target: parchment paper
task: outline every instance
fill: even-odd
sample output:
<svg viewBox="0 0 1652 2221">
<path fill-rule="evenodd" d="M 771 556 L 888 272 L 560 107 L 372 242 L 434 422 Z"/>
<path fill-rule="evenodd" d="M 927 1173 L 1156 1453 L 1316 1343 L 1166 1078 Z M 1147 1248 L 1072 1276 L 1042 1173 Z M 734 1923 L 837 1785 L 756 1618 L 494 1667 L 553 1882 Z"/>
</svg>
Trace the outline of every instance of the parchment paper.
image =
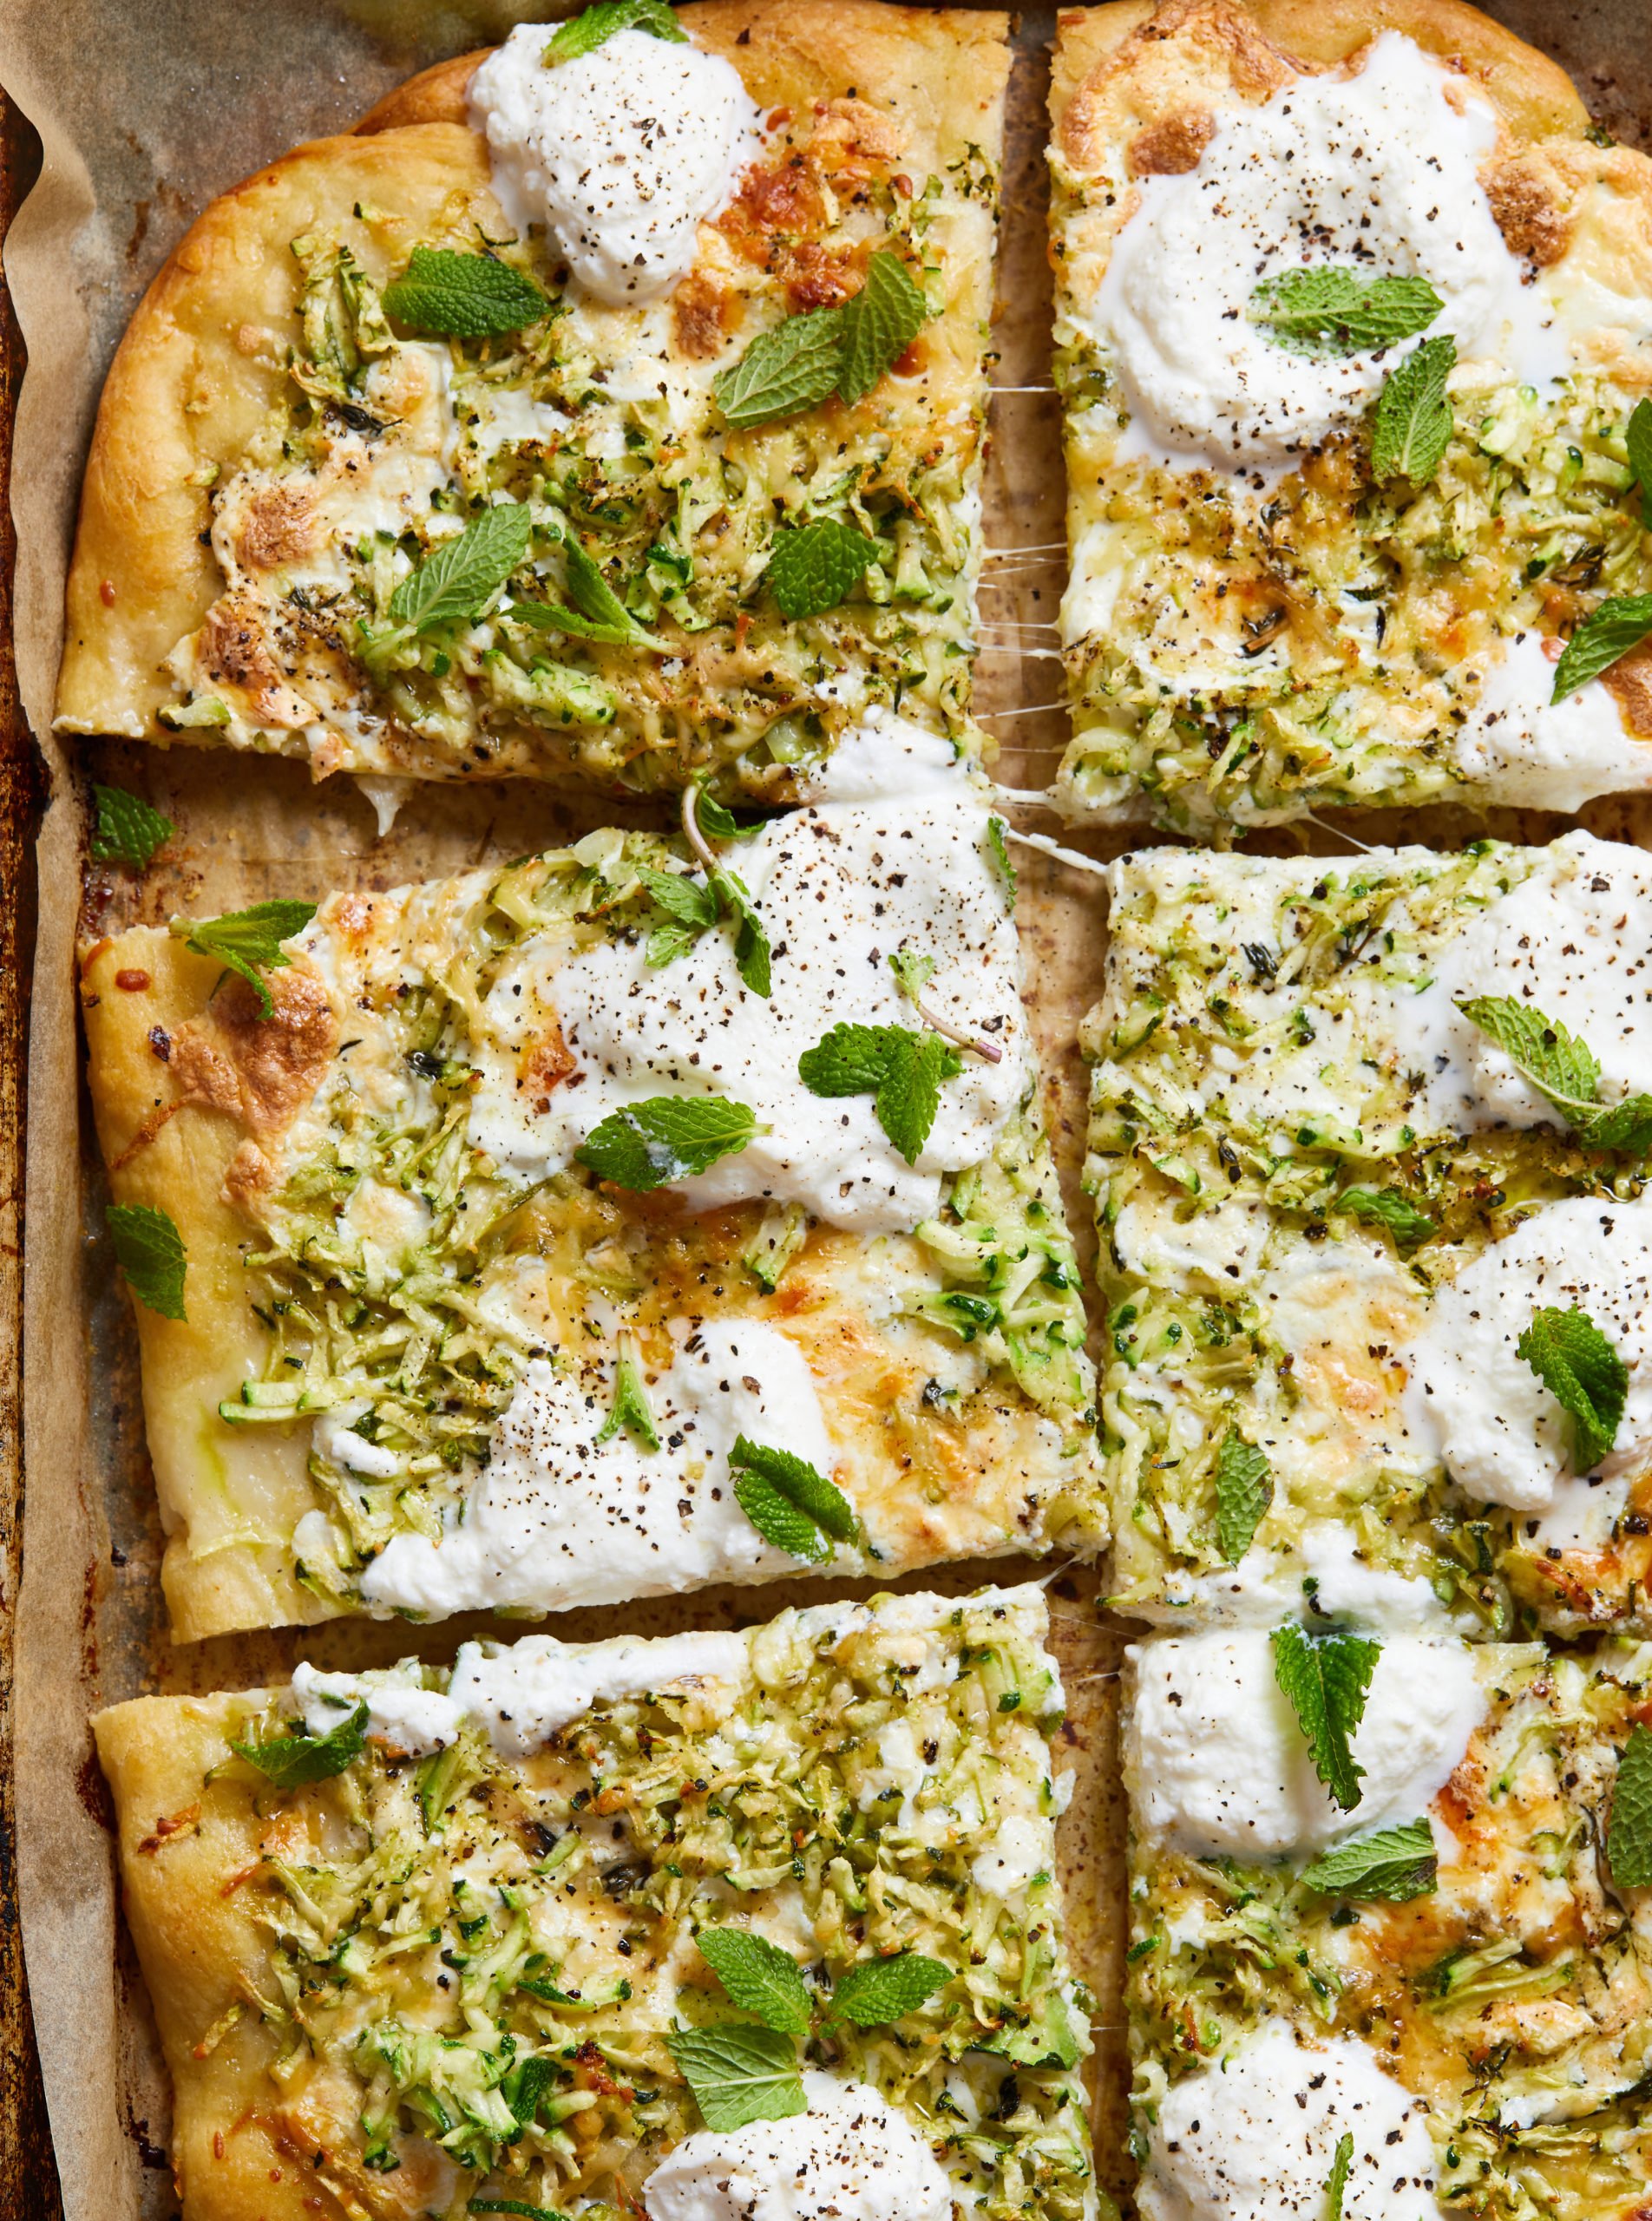
<svg viewBox="0 0 1652 2221">
<path fill-rule="evenodd" d="M 352 788 L 312 788 L 297 764 L 98 744 L 65 753 L 48 731 L 76 486 L 102 373 L 132 305 L 191 218 L 216 193 L 300 139 L 344 128 L 415 68 L 498 36 L 518 17 L 568 12 L 499 0 L 14 0 L 0 9 L 0 81 L 42 134 L 43 172 L 6 243 L 7 270 L 30 357 L 15 445 L 17 659 L 25 705 L 48 763 L 53 792 L 38 851 L 40 929 L 32 1007 L 25 1366 L 28 1484 L 16 1658 L 20 1864 L 30 1990 L 69 2221 L 154 2221 L 176 2211 L 166 2157 L 167 2093 L 141 1987 L 118 1922 L 105 1796 L 84 1723 L 90 1711 L 133 1694 L 279 1681 L 301 1653 L 332 1666 L 451 1655 L 463 1622 L 418 1632 L 364 1622 L 174 1648 L 167 1640 L 158 1579 L 160 1533 L 142 1435 L 134 1335 L 102 1227 L 104 1193 L 80 1082 L 72 956 L 82 893 L 87 931 L 344 886 L 381 888 L 566 839 L 614 813 L 525 785 L 433 789 L 414 798 L 385 842 Z M 987 536 L 993 549 L 1048 548 L 1062 534 L 1060 448 L 1048 373 L 1043 108 L 1052 8 L 1019 18 L 1006 168 Z M 1073 1953 L 1098 1998 L 1095 2129 L 1101 2183 L 1119 2191 L 1124 2065 L 1118 2002 L 1124 1902 L 1113 1694 L 1124 1631 L 1097 1611 L 1094 1575 L 1066 1570 L 1050 1590 L 1072 1709 L 1062 1758 L 1080 1777 L 1061 1840 Z M 1093 877 L 1023 851 L 1020 921 L 1057 1146 L 1081 1249 L 1091 1248 L 1078 1179 L 1084 1092 L 1073 1034 L 1096 986 L 1105 945 L 1105 910 Z M 1065 736 L 1052 632 L 1063 569 L 1053 558 L 988 568 L 979 706 L 1006 744 L 1000 770 L 1017 788 L 1043 784 Z M 1511 0 L 1491 10 L 1571 67 L 1600 117 L 1624 137 L 1652 137 L 1641 89 L 1645 0 Z M 137 788 L 179 824 L 169 864 L 136 889 L 123 874 L 84 868 L 83 783 L 92 776 Z M 832 1590 L 818 1582 L 705 1594 L 625 1612 L 626 1629 L 742 1623 Z M 1047 1569 L 1003 1563 L 917 1576 L 901 1585 L 961 1589 Z M 617 1631 L 621 1615 L 585 1611 L 547 1624 L 580 1641 Z M 1592 812 L 1596 830 L 1633 836 L 1630 816 Z"/>
</svg>

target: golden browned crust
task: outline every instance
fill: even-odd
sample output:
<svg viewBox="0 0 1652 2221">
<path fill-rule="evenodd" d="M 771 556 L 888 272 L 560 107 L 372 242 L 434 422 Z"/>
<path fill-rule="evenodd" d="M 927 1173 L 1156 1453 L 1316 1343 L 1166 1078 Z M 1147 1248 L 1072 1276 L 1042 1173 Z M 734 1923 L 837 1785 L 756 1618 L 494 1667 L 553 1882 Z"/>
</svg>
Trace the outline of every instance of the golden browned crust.
<svg viewBox="0 0 1652 2221">
<path fill-rule="evenodd" d="M 287 351 L 298 339 L 293 238 L 345 223 L 358 202 L 377 212 L 374 225 L 352 229 L 352 246 L 370 278 L 386 283 L 402 265 L 409 239 L 468 241 L 508 228 L 490 190 L 486 147 L 463 120 L 464 88 L 481 56 L 475 52 L 423 73 L 370 111 L 357 134 L 304 145 L 212 204 L 168 259 L 134 315 L 106 382 L 82 491 L 80 526 L 68 585 L 66 642 L 56 717 L 63 730 L 210 743 L 211 733 L 168 734 L 157 715 L 180 691 L 160 665 L 180 640 L 198 629 L 223 585 L 204 534 L 213 479 L 235 468 L 284 390 Z M 1006 16 L 996 12 L 895 7 L 874 0 L 707 0 L 681 11 L 700 43 L 732 61 L 762 106 L 800 108 L 867 92 L 897 118 L 914 166 L 942 170 L 974 143 L 997 149 L 1007 74 Z M 940 395 L 960 364 L 973 376 L 991 296 L 991 271 L 961 272 L 954 305 L 928 337 Z M 239 672 L 233 625 L 219 646 L 233 676 L 257 689 L 259 672 Z M 295 732 L 283 737 L 291 753 L 305 752 Z"/>
</svg>

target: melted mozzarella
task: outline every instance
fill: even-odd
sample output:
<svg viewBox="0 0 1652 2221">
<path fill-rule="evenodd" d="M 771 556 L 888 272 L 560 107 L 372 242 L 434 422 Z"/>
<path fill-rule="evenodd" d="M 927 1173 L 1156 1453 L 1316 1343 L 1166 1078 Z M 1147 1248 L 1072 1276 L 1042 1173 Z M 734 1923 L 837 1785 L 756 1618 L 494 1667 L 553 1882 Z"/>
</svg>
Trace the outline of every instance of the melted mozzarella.
<svg viewBox="0 0 1652 2221">
<path fill-rule="evenodd" d="M 648 2177 L 641 2192 L 651 2221 L 951 2221 L 953 2187 L 924 2133 L 872 2087 L 812 2070 L 803 2076 L 808 2112 L 726 2133 L 699 2131 L 684 2140 Z"/>
<path fill-rule="evenodd" d="M 931 794 L 957 796 L 968 772 L 950 740 L 880 704 L 875 704 L 838 741 L 832 752 L 800 783 L 803 798 L 810 803 L 871 803 L 900 796 Z"/>
<path fill-rule="evenodd" d="M 1352 1750 L 1364 1773 L 1360 1804 L 1347 1812 L 1335 1805 L 1314 1773 L 1303 1733 L 1277 1681 L 1268 1631 L 1216 1628 L 1190 1636 L 1156 1639 L 1131 1649 L 1136 1691 L 1126 1731 L 1136 1823 L 1151 1838 L 1195 1856 L 1253 1859 L 1306 1854 L 1351 1836 L 1419 1818 L 1459 1765 L 1485 1708 L 1468 1645 L 1400 1635 L 1383 1641 Z"/>
<path fill-rule="evenodd" d="M 1527 632 L 1503 643 L 1501 656 L 1486 665 L 1475 703 L 1453 737 L 1454 757 L 1465 777 L 1497 801 L 1511 805 L 1573 812 L 1595 796 L 1652 786 L 1652 742 L 1638 739 L 1625 728 L 1616 700 L 1603 683 L 1593 680 L 1557 704 L 1551 700 L 1556 669 L 1537 632 Z"/>
<path fill-rule="evenodd" d="M 1432 1438 L 1452 1477 L 1472 1496 L 1517 1508 L 1540 1511 L 1553 1502 L 1562 1477 L 1572 1473 L 1570 1420 L 1516 1346 L 1537 1307 L 1581 1308 L 1615 1346 L 1628 1369 L 1628 1389 L 1616 1447 L 1602 1469 L 1609 1477 L 1643 1466 L 1652 1451 L 1652 1195 L 1630 1204 L 1586 1196 L 1543 1206 L 1437 1291 L 1428 1326 L 1402 1356 L 1410 1373 L 1405 1396 L 1408 1425 L 1426 1440 Z"/>
<path fill-rule="evenodd" d="M 1288 2024 L 1269 2022 L 1222 2061 L 1203 2067 L 1174 2085 L 1158 2106 L 1137 2202 L 1144 2221 L 1324 2221 L 1328 2188 L 1341 2138 L 1351 2134 L 1354 2146 L 1342 2204 L 1343 2221 L 1441 2221 L 1426 2106 L 1380 2067 L 1375 2052 L 1357 2039 L 1341 2038 L 1311 2046 L 1300 2042 Z"/>
<path fill-rule="evenodd" d="M 1528 381 L 1565 368 L 1564 344 L 1542 329 L 1548 303 L 1521 290 L 1521 267 L 1503 240 L 1477 171 L 1497 136 L 1491 110 L 1402 35 L 1383 33 L 1353 76 L 1319 73 L 1292 81 L 1264 103 L 1226 111 L 1193 170 L 1139 181 L 1140 205 L 1124 224 L 1088 320 L 1117 364 L 1137 442 L 1236 468 L 1276 466 L 1364 414 L 1399 357 L 1394 347 L 1344 357 L 1293 352 L 1274 342 L 1251 315 L 1251 294 L 1263 278 L 1311 264 L 1353 266 L 1363 276 L 1422 276 L 1446 303 L 1432 328 L 1453 334 L 1462 357 L 1498 357 Z"/>
<path fill-rule="evenodd" d="M 522 23 L 476 70 L 469 90 L 472 120 L 488 144 L 495 193 L 509 219 L 524 229 L 543 226 L 580 285 L 601 301 L 617 305 L 647 302 L 671 290 L 694 265 L 699 224 L 726 206 L 740 174 L 761 148 L 761 117 L 732 64 L 688 43 L 665 41 L 636 29 L 621 29 L 576 59 L 547 63 L 545 25 Z"/>
</svg>

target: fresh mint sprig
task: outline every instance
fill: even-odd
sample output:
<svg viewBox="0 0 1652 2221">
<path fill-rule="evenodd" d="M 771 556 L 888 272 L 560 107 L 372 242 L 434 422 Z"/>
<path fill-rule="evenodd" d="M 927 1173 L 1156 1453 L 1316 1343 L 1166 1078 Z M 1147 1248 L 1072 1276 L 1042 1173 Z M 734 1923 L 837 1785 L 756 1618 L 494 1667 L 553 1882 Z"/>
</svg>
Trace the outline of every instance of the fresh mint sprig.
<svg viewBox="0 0 1652 2221">
<path fill-rule="evenodd" d="M 669 1183 L 702 1174 L 723 1157 L 742 1150 L 760 1130 L 751 1107 L 723 1097 L 659 1097 L 648 1098 L 612 1113 L 599 1124 L 575 1152 L 577 1160 L 605 1180 L 633 1192 L 648 1192 Z"/>
<path fill-rule="evenodd" d="M 899 254 L 886 247 L 870 257 L 862 290 L 844 305 L 793 316 L 753 339 L 736 363 L 713 380 L 713 395 L 727 423 L 745 429 L 818 405 L 835 394 L 849 404 L 865 396 L 911 343 L 930 314 L 925 296 Z"/>
<path fill-rule="evenodd" d="M 324 1737 L 300 1733 L 274 1738 L 261 1743 L 232 1742 L 232 1748 L 279 1789 L 285 1790 L 331 1779 L 343 1772 L 361 1753 L 370 1710 L 363 1701 Z"/>
<path fill-rule="evenodd" d="M 1517 1355 L 1528 1365 L 1570 1418 L 1573 1467 L 1579 1476 L 1592 1471 L 1615 1447 L 1625 1406 L 1629 1378 L 1627 1365 L 1613 1344 L 1582 1308 L 1539 1307 L 1516 1343 Z"/>
<path fill-rule="evenodd" d="M 92 792 L 96 818 L 88 848 L 94 861 L 121 862 L 136 869 L 148 869 L 154 856 L 177 830 L 174 823 L 141 797 L 123 789 L 94 784 Z"/>
<path fill-rule="evenodd" d="M 192 951 L 216 960 L 246 981 L 254 990 L 260 1018 L 269 1019 L 274 1004 L 263 973 L 291 966 L 292 960 L 281 944 L 305 930 L 316 914 L 317 904 L 279 898 L 205 921 L 175 917 L 169 921 L 169 932 Z"/>
<path fill-rule="evenodd" d="M 1352 1754 L 1352 1739 L 1363 1716 L 1371 1680 L 1381 1649 L 1378 1642 L 1347 1632 L 1312 1633 L 1292 1622 L 1275 1630 L 1271 1637 L 1277 1684 L 1291 1705 L 1307 1743 L 1316 1775 L 1341 1810 L 1351 1811 L 1361 1801 L 1364 1770 Z"/>
<path fill-rule="evenodd" d="M 878 1123 L 894 1147 L 909 1165 L 915 1163 L 928 1138 L 939 1108 L 941 1083 L 960 1073 L 963 1061 L 958 1051 L 934 1032 L 888 1025 L 872 1026 L 840 1022 L 798 1060 L 799 1077 L 813 1094 L 829 1099 L 872 1093 Z"/>
<path fill-rule="evenodd" d="M 1642 1155 L 1652 1149 L 1652 1096 L 1637 1093 L 1605 1104 L 1599 1100 L 1601 1069 L 1597 1058 L 1582 1039 L 1517 998 L 1486 996 L 1459 999 L 1457 1007 L 1502 1049 L 1523 1076 L 1561 1112 L 1580 1142 L 1590 1149 Z"/>
<path fill-rule="evenodd" d="M 742 1433 L 729 1455 L 737 1503 L 764 1540 L 807 1563 L 823 1563 L 835 1556 L 834 1543 L 856 1540 L 861 1530 L 853 1506 L 836 1484 L 804 1459 L 777 1447 L 757 1444 Z"/>
<path fill-rule="evenodd" d="M 420 331 L 466 337 L 487 337 L 516 331 L 551 314 L 554 304 L 526 274 L 491 255 L 415 246 L 404 273 L 384 290 L 384 307 L 396 321 Z"/>
<path fill-rule="evenodd" d="M 455 538 L 443 541 L 397 585 L 388 604 L 386 628 L 364 627 L 363 640 L 370 653 L 380 657 L 409 641 L 449 625 L 473 623 L 526 557 L 533 537 L 532 513 L 525 504 L 502 504 L 484 509 Z"/>
<path fill-rule="evenodd" d="M 1250 316 L 1278 345 L 1292 352 L 1345 357 L 1397 344 L 1427 328 L 1444 306 L 1443 298 L 1424 278 L 1397 276 L 1366 277 L 1344 265 L 1320 265 L 1282 272 L 1262 280 L 1250 295 Z"/>
<path fill-rule="evenodd" d="M 1303 1885 L 1320 1893 L 1352 1898 L 1406 1902 L 1436 1890 L 1438 1861 L 1432 1829 L 1426 1819 L 1382 1829 L 1341 1844 L 1311 1861 L 1300 1876 Z"/>
<path fill-rule="evenodd" d="M 1574 632 L 1557 663 L 1551 699 L 1557 704 L 1616 665 L 1652 635 L 1652 593 L 1608 597 Z"/>
<path fill-rule="evenodd" d="M 1452 416 L 1446 396 L 1446 383 L 1458 358 L 1455 340 L 1447 334 L 1428 338 L 1390 373 L 1379 396 L 1373 420 L 1371 456 L 1373 475 L 1381 482 L 1400 478 L 1417 487 L 1435 477 L 1452 437 Z"/>
<path fill-rule="evenodd" d="M 1217 1507 L 1217 1544 L 1223 1563 L 1235 1566 L 1245 1556 L 1274 1498 L 1274 1480 L 1266 1454 L 1230 1426 L 1218 1448 L 1215 1472 Z"/>
<path fill-rule="evenodd" d="M 821 518 L 802 526 L 785 527 L 775 535 L 765 573 L 767 585 L 783 616 L 794 621 L 814 617 L 840 605 L 853 590 L 878 553 L 876 543 L 863 533 L 830 518 Z"/>
<path fill-rule="evenodd" d="M 543 61 L 553 66 L 575 59 L 595 49 L 620 30 L 636 29 L 668 43 L 687 43 L 687 36 L 665 0 L 596 0 L 596 3 L 560 25 L 544 49 Z"/>
<path fill-rule="evenodd" d="M 1632 1728 L 1618 1765 L 1606 1842 L 1607 1858 L 1614 1884 L 1621 1889 L 1652 1886 L 1652 1730 L 1638 1721 Z"/>
<path fill-rule="evenodd" d="M 1637 402 L 1629 418 L 1625 436 L 1627 456 L 1633 482 L 1640 495 L 1642 527 L 1652 531 L 1652 399 L 1643 397 Z"/>
<path fill-rule="evenodd" d="M 120 1268 L 134 1299 L 160 1315 L 180 1322 L 186 1322 L 185 1288 L 187 1264 L 186 1248 L 176 1224 L 166 1211 L 155 1206 L 117 1204 L 107 1208 L 106 1217 Z"/>
<path fill-rule="evenodd" d="M 666 2047 L 693 2095 L 706 2126 L 716 2133 L 731 2133 L 756 2121 L 783 2119 L 808 2111 L 793 2038 L 763 2026 L 724 2025 L 712 2028 L 673 2029 L 665 2035 Z"/>
<path fill-rule="evenodd" d="M 659 1440 L 647 1393 L 639 1356 L 633 1337 L 623 1333 L 619 1336 L 613 1399 L 608 1415 L 594 1439 L 600 1447 L 623 1431 L 646 1450 L 655 1452 L 659 1447 Z"/>
</svg>

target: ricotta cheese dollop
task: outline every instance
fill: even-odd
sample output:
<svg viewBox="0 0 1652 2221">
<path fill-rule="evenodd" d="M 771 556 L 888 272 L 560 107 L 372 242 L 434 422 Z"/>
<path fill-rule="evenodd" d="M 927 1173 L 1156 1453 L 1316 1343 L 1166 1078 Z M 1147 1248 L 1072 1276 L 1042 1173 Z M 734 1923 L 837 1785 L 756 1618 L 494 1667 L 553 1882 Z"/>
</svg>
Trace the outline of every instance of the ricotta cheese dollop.
<svg viewBox="0 0 1652 2221">
<path fill-rule="evenodd" d="M 1370 2047 L 1350 2037 L 1304 2045 L 1284 2022 L 1269 2022 L 1222 2061 L 1203 2067 L 1174 2085 L 1159 2103 L 1137 2201 L 1144 2221 L 1322 2221 L 1338 2145 L 1345 2134 L 1354 2140 L 1342 2205 L 1343 2221 L 1439 2221 L 1441 2210 L 1434 2195 L 1435 2162 L 1426 2106 L 1382 2068 Z"/>
<path fill-rule="evenodd" d="M 534 1359 L 495 1430 L 488 1466 L 438 1541 L 409 1530 L 397 1534 L 362 1576 L 362 1591 L 372 1604 L 437 1616 L 474 1608 L 571 1608 L 796 1570 L 796 1560 L 764 1541 L 735 1499 L 728 1458 L 738 1437 L 786 1448 L 829 1476 L 837 1461 L 810 1372 L 797 1345 L 761 1320 L 709 1320 L 689 1338 L 668 1370 L 645 1379 L 660 1449 L 651 1451 L 622 1428 L 600 1442 L 614 1391 L 606 1363 L 567 1369 Z"/>
<path fill-rule="evenodd" d="M 1554 1504 L 1564 1479 L 1571 1475 L 1570 1424 L 1561 1405 L 1516 1349 L 1537 1308 L 1582 1309 L 1613 1345 L 1628 1369 L 1628 1386 L 1616 1447 L 1600 1470 L 1608 1479 L 1643 1467 L 1652 1454 L 1652 1195 L 1651 1191 L 1633 1203 L 1618 1203 L 1609 1196 L 1582 1196 L 1542 1206 L 1438 1290 L 1427 1327 L 1401 1355 L 1409 1373 L 1405 1395 L 1406 1424 L 1437 1449 L 1452 1478 L 1472 1496 L 1521 1510 L 1541 1511 Z"/>
<path fill-rule="evenodd" d="M 641 2196 L 652 2221 L 951 2221 L 954 2189 L 925 2135 L 871 2087 L 811 2070 L 803 2076 L 808 2112 L 726 2133 L 700 2131 L 685 2139 L 645 2181 Z"/>
<path fill-rule="evenodd" d="M 524 230 L 541 226 L 581 286 L 605 304 L 645 304 L 672 290 L 695 264 L 698 226 L 727 205 L 740 174 L 760 150 L 761 116 L 732 64 L 690 43 L 662 40 L 638 29 L 620 29 L 587 53 L 557 63 L 545 60 L 549 27 L 534 22 L 519 25 L 474 73 L 469 95 L 472 121 L 488 145 L 495 193 L 508 219 Z"/>
<path fill-rule="evenodd" d="M 1534 334 L 1538 301 L 1521 291 L 1521 267 L 1501 235 L 1477 170 L 1497 137 L 1491 110 L 1401 34 L 1377 37 L 1355 75 L 1315 74 L 1293 80 L 1263 103 L 1223 111 L 1198 164 L 1186 174 L 1140 180 L 1140 204 L 1124 223 L 1087 322 L 1117 365 L 1132 427 L 1171 453 L 1239 469 L 1276 467 L 1364 413 L 1400 355 L 1395 347 L 1345 357 L 1295 352 L 1275 342 L 1252 313 L 1252 294 L 1262 280 L 1308 265 L 1349 266 L 1362 277 L 1415 276 L 1427 279 L 1445 303 L 1431 330 L 1455 337 L 1460 357 L 1495 357 L 1527 382 L 1564 368 L 1564 347 Z"/>
<path fill-rule="evenodd" d="M 1470 1647 L 1458 1641 L 1401 1635 L 1384 1639 L 1352 1750 L 1364 1773 L 1360 1802 L 1349 1812 L 1337 1807 L 1314 1774 L 1305 1736 L 1277 1681 L 1268 1630 L 1218 1628 L 1152 1640 L 1129 1650 L 1135 1693 L 1126 1725 L 1126 1756 L 1137 1823 L 1152 1839 L 1195 1856 L 1258 1859 L 1314 1851 L 1349 1836 L 1419 1818 L 1460 1763 L 1485 1708 Z"/>
</svg>

